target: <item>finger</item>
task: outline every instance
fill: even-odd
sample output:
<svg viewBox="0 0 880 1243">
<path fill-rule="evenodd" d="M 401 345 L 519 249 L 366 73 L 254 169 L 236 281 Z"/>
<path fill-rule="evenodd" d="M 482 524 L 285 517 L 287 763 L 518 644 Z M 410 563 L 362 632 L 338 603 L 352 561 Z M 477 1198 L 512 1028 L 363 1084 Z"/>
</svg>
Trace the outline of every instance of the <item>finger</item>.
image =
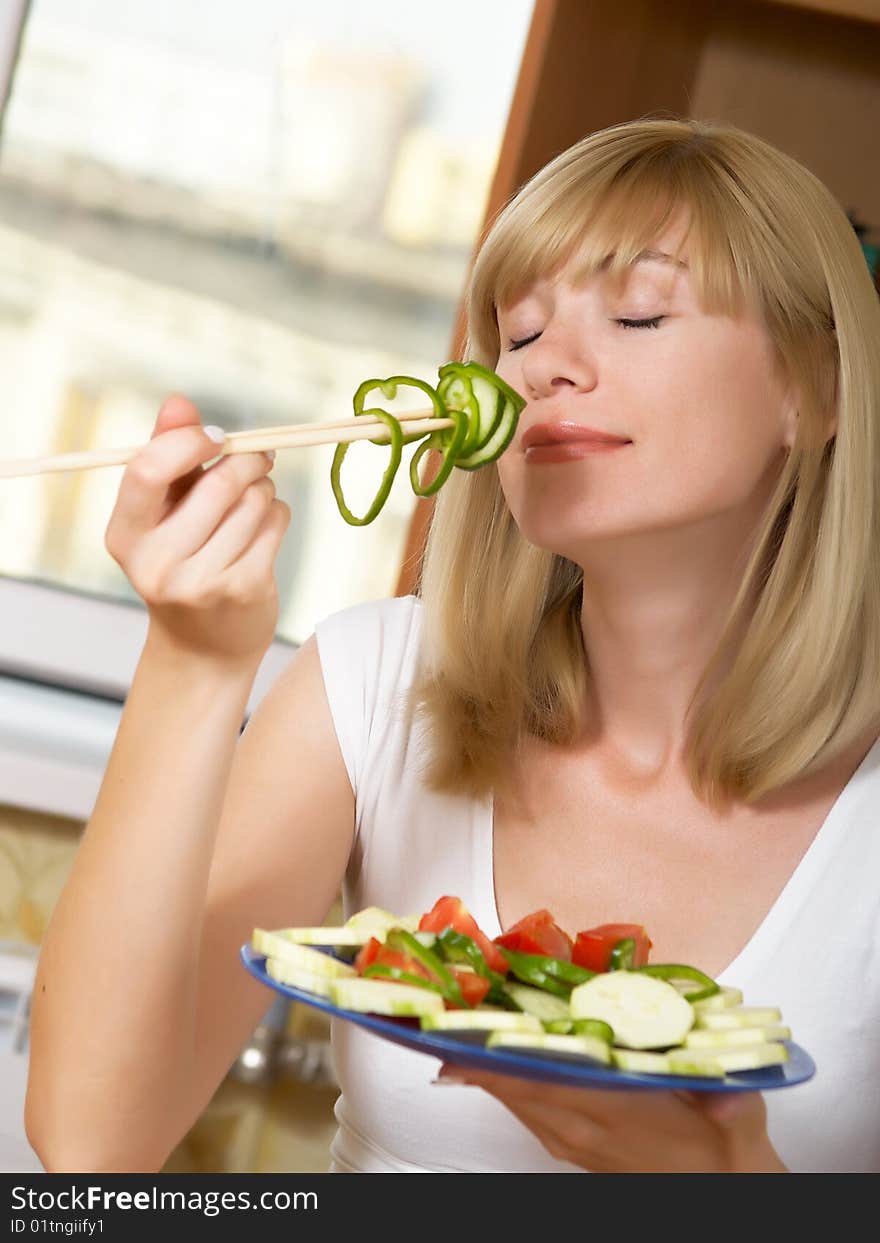
<svg viewBox="0 0 880 1243">
<path fill-rule="evenodd" d="M 264 476 L 250 484 L 235 505 L 229 510 L 216 529 L 201 549 L 188 560 L 188 572 L 202 581 L 207 581 L 220 574 L 238 560 L 249 548 L 263 524 L 275 495 L 275 484 Z"/>
<path fill-rule="evenodd" d="M 275 589 L 273 567 L 281 542 L 290 522 L 291 510 L 284 502 L 276 499 L 272 503 L 266 519 L 249 547 L 226 573 L 227 592 L 234 598 L 247 599 L 252 597 L 255 589 L 262 583 L 269 584 Z"/>
<path fill-rule="evenodd" d="M 151 436 L 152 440 L 164 432 L 186 426 L 201 425 L 201 419 L 197 406 L 187 398 L 178 394 L 173 394 L 164 401 L 160 409 Z M 201 476 L 204 470 L 204 464 L 200 463 L 188 473 L 173 481 L 167 492 L 165 511 L 162 516 L 173 508 Z M 221 446 L 218 442 L 218 455 Z"/>
<path fill-rule="evenodd" d="M 266 476 L 273 465 L 265 453 L 255 452 L 226 457 L 204 472 L 197 485 L 190 490 L 156 530 L 154 544 L 160 558 L 174 562 L 191 557 L 199 551 L 216 532 L 231 510 L 237 505 L 248 488 L 257 480 Z"/>
<path fill-rule="evenodd" d="M 732 1128 L 748 1113 L 754 1112 L 756 1108 L 760 1108 L 761 1097 L 759 1093 L 729 1093 L 721 1094 L 699 1093 L 704 1099 L 699 1102 L 699 1107 L 705 1118 L 724 1128 Z"/>
<path fill-rule="evenodd" d="M 169 427 L 163 432 L 164 420 L 161 412 L 156 424 L 160 431 L 134 455 L 125 470 L 111 521 L 125 536 L 139 535 L 153 529 L 163 518 L 169 507 L 169 491 L 175 483 L 191 475 L 219 452 L 219 445 L 205 434 L 199 422 Z"/>
</svg>

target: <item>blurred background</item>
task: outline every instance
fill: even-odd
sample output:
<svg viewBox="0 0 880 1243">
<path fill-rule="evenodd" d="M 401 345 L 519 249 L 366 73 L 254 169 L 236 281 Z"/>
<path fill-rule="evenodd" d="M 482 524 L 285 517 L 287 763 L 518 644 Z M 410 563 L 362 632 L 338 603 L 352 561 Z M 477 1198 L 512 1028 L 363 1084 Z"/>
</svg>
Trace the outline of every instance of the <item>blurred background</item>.
<svg viewBox="0 0 880 1243">
<path fill-rule="evenodd" d="M 404 0 L 250 0 L 0 0 L 0 458 L 19 457 L 142 443 L 166 394 L 183 391 L 226 431 L 346 417 L 361 380 L 404 373 L 432 382 L 460 339 L 461 299 L 473 250 L 484 225 L 535 170 L 584 134 L 658 110 L 734 123 L 763 136 L 808 165 L 835 193 L 858 233 L 875 280 L 880 252 L 880 176 L 876 119 L 880 109 L 880 0 L 446 0 L 442 12 Z M 28 1055 L 28 1005 L 39 944 L 95 800 L 145 633 L 145 610 L 102 544 L 122 467 L 0 482 L 0 1170 L 41 1169 L 24 1136 L 22 1114 Z M 411 591 L 431 502 L 415 502 L 408 481 L 409 447 L 385 508 L 368 528 L 350 527 L 340 517 L 329 483 L 333 446 L 279 452 L 272 477 L 294 513 L 277 563 L 281 605 L 278 634 L 256 681 L 248 713 L 319 619 L 350 604 Z M 320 1171 L 327 1168 L 336 1093 L 324 1022 L 312 1012 L 268 1001 L 266 1015 L 203 1115 L 169 1158 L 166 1171 Z M 384 472 L 386 450 L 361 441 L 346 456 L 342 483 L 351 509 L 364 513 Z"/>
</svg>

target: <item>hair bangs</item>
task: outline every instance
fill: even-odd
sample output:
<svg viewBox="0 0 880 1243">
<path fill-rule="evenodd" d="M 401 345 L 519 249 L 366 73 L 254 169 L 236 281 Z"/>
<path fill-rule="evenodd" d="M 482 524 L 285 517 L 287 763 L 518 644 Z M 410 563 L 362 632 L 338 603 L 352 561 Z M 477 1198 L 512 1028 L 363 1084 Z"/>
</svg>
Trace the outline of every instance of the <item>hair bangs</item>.
<svg viewBox="0 0 880 1243">
<path fill-rule="evenodd" d="M 680 144 L 667 143 L 660 147 L 649 144 L 623 162 L 605 147 L 574 177 L 568 168 L 552 164 L 529 183 L 497 219 L 482 248 L 473 272 L 468 303 L 472 355 L 489 366 L 497 362 L 500 346 L 496 313 L 540 279 L 551 279 L 569 265 L 574 282 L 586 281 L 604 273 L 614 293 L 620 292 L 633 265 L 678 218 L 687 224 L 671 256 L 680 263 L 687 247 L 687 264 L 697 299 L 705 313 L 738 315 L 747 303 L 758 305 L 761 282 L 753 264 L 746 223 L 731 211 L 729 189 L 719 184 L 719 168 L 692 147 L 686 160 Z"/>
</svg>

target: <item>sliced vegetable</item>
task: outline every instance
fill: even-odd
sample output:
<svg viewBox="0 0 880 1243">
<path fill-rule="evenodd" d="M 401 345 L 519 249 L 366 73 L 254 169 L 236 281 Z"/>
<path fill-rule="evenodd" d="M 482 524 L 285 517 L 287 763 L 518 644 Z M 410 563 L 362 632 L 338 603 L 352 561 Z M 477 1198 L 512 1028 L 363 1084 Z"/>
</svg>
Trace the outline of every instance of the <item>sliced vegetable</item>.
<svg viewBox="0 0 880 1243">
<path fill-rule="evenodd" d="M 514 924 L 504 933 L 494 939 L 496 945 L 521 953 L 543 955 L 570 961 L 572 957 L 572 940 L 557 924 L 548 909 L 541 909 L 526 916 Z"/>
<path fill-rule="evenodd" d="M 454 969 L 453 973 L 460 989 L 466 1007 L 477 1007 L 487 999 L 491 985 L 488 979 L 470 970 Z"/>
<path fill-rule="evenodd" d="M 626 938 L 617 942 L 612 950 L 609 961 L 609 970 L 628 970 L 633 969 L 635 956 L 635 940 L 631 938 Z"/>
<path fill-rule="evenodd" d="M 451 927 L 447 927 L 436 938 L 436 948 L 446 961 L 463 963 L 485 978 L 494 986 L 501 986 L 504 981 L 504 974 L 490 968 L 484 955 L 474 939 Z"/>
<path fill-rule="evenodd" d="M 432 931 L 440 934 L 447 928 L 451 928 L 473 940 L 481 952 L 489 969 L 506 975 L 508 968 L 507 962 L 496 945 L 483 933 L 459 897 L 444 896 L 437 901 L 431 911 L 421 917 L 418 927 L 420 931 Z"/>
<path fill-rule="evenodd" d="M 374 1013 L 400 1017 L 417 1017 L 444 1009 L 444 1002 L 440 994 L 420 986 L 413 986 L 403 983 L 353 977 L 331 980 L 331 1000 L 340 1008 L 366 1013 Z"/>
<path fill-rule="evenodd" d="M 687 990 L 679 989 L 686 1000 L 692 1003 L 704 1000 L 720 992 L 720 986 L 706 974 L 691 966 L 683 964 L 649 964 L 637 968 L 643 973 L 678 985 L 680 981 L 695 982 L 699 987 Z"/>
<path fill-rule="evenodd" d="M 606 924 L 578 932 L 571 955 L 572 962 L 596 972 L 604 972 L 610 969 L 611 956 L 615 946 L 625 939 L 634 940 L 633 967 L 639 967 L 647 963 L 651 942 L 644 926 L 631 924 Z"/>
<path fill-rule="evenodd" d="M 346 920 L 344 927 L 364 932 L 368 936 L 376 937 L 379 941 L 384 941 L 385 934 L 389 928 L 394 926 L 403 927 L 410 931 L 415 931 L 418 927 L 419 915 L 397 916 L 379 907 L 372 906 L 355 913 Z"/>
<path fill-rule="evenodd" d="M 550 994 L 546 990 L 508 980 L 503 986 L 505 991 L 524 1012 L 534 1016 L 543 1022 L 562 1020 L 568 1024 L 566 1031 L 570 1029 L 571 1020 L 568 1002 L 560 997 Z"/>
<path fill-rule="evenodd" d="M 429 989 L 443 996 L 443 989 L 437 982 L 402 967 L 380 962 L 374 962 L 363 971 L 363 978 L 377 978 L 396 981 L 416 987 Z"/>
<path fill-rule="evenodd" d="M 609 1024 L 599 1019 L 591 1018 L 574 1018 L 572 1028 L 573 1034 L 589 1036 L 602 1040 L 611 1045 L 614 1040 L 614 1032 Z"/>
<path fill-rule="evenodd" d="M 662 1074 L 672 1074 L 673 1072 L 666 1054 L 661 1053 L 612 1048 L 611 1053 L 612 1063 L 619 1069 L 633 1073 Z M 723 1070 L 719 1073 L 723 1077 Z"/>
<path fill-rule="evenodd" d="M 546 1033 L 538 1034 L 498 1031 L 491 1034 L 486 1042 L 488 1048 L 514 1048 L 527 1052 L 551 1052 L 571 1054 L 607 1065 L 611 1060 L 610 1048 L 604 1041 L 585 1036 L 565 1035 Z"/>
<path fill-rule="evenodd" d="M 454 974 L 434 951 L 421 943 L 414 934 L 399 928 L 391 928 L 386 937 L 386 946 L 407 954 L 423 968 L 440 986 L 445 1000 L 455 1005 L 463 1007 L 467 1005 L 459 984 Z"/>
<path fill-rule="evenodd" d="M 540 1034 L 542 1030 L 540 1022 L 529 1014 L 487 1009 L 471 1010 L 473 1011 L 449 1010 L 433 1013 L 423 1017 L 420 1024 L 423 1030 L 453 1031 L 458 1030 L 472 1030 L 528 1032 Z"/>
<path fill-rule="evenodd" d="M 701 1001 L 691 1002 L 697 1014 L 722 1010 L 743 1004 L 743 994 L 740 989 L 727 986 L 720 986 L 718 993 Z M 676 981 L 672 980 L 673 985 L 676 985 Z"/>
<path fill-rule="evenodd" d="M 569 998 L 573 985 L 570 981 L 564 981 L 550 971 L 545 964 L 556 961 L 543 956 L 517 953 L 511 950 L 504 950 L 512 974 L 523 983 L 533 986 L 564 1000 Z"/>
<path fill-rule="evenodd" d="M 788 1051 L 783 1043 L 769 1042 L 756 1045 L 718 1049 L 670 1049 L 667 1055 L 670 1066 L 675 1073 L 690 1074 L 705 1074 L 732 1073 L 783 1064 L 788 1060 Z"/>
<path fill-rule="evenodd" d="M 367 525 L 378 515 L 389 494 L 402 457 L 403 435 L 400 422 L 389 413 L 377 408 L 366 410 L 355 408 L 355 415 L 375 415 L 390 428 L 390 460 L 382 478 L 381 484 L 374 500 L 364 516 L 358 519 L 346 506 L 342 493 L 340 474 L 343 461 L 350 447 L 350 442 L 337 444 L 331 466 L 331 485 L 342 516 L 352 525 Z"/>
<path fill-rule="evenodd" d="M 752 1027 L 770 1025 L 781 1022 L 781 1011 L 775 1007 L 739 1006 L 716 1012 L 697 1012 L 695 1025 L 699 1028 L 721 1030 L 742 1027 Z"/>
<path fill-rule="evenodd" d="M 374 501 L 362 519 L 353 515 L 343 500 L 340 472 L 349 443 L 337 444 L 331 468 L 331 483 L 341 515 L 351 525 L 366 525 L 378 515 L 390 492 L 402 455 L 402 446 L 422 438 L 423 432 L 407 433 L 390 411 L 366 406 L 368 396 L 378 390 L 386 399 L 393 400 L 401 386 L 415 388 L 428 395 L 433 407 L 430 417 L 453 419 L 453 426 L 431 432 L 410 461 L 410 478 L 414 494 L 425 497 L 436 493 L 449 476 L 453 467 L 475 469 L 497 459 L 512 440 L 525 399 L 492 371 L 474 362 L 449 362 L 439 369 L 439 382 L 436 389 L 417 378 L 402 375 L 365 381 L 357 388 L 353 401 L 355 415 L 374 415 L 387 424 L 390 433 L 390 459 Z M 433 480 L 422 486 L 418 469 L 422 454 L 433 448 L 441 453 L 441 464 Z M 388 441 L 370 438 L 372 444 L 385 445 Z"/>
<path fill-rule="evenodd" d="M 694 1022 L 694 1010 L 669 984 L 637 972 L 620 970 L 597 975 L 589 981 L 573 989 L 570 999 L 571 1014 L 574 1019 L 583 1018 L 601 1019 L 610 1025 L 617 1045 L 638 1049 L 661 1049 L 679 1044 Z"/>
<path fill-rule="evenodd" d="M 355 968 L 330 955 L 304 945 L 291 941 L 284 937 L 283 932 L 271 932 L 256 927 L 253 934 L 251 944 L 256 952 L 278 960 L 289 962 L 303 970 L 326 977 L 355 976 Z"/>
<path fill-rule="evenodd" d="M 266 961 L 266 971 L 269 976 L 281 983 L 329 998 L 332 994 L 331 984 L 337 977 L 312 972 L 298 964 L 285 960 L 268 957 Z"/>
<path fill-rule="evenodd" d="M 703 1047 L 714 1048 L 738 1045 L 751 1045 L 791 1039 L 791 1028 L 782 1024 L 773 1024 L 760 1027 L 738 1028 L 714 1030 L 708 1029 L 696 1029 L 689 1032 L 683 1042 L 685 1047 Z"/>
</svg>

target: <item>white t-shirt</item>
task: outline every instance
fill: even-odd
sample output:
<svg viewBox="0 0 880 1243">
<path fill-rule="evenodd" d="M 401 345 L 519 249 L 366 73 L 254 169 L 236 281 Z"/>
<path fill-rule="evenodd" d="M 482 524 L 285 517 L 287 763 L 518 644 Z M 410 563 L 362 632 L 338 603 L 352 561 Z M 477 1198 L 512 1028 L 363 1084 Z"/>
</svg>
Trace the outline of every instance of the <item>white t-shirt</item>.
<svg viewBox="0 0 880 1243">
<path fill-rule="evenodd" d="M 809 1083 L 765 1093 L 770 1138 L 787 1168 L 799 1172 L 879 1172 L 880 1156 L 880 742 L 878 738 L 837 799 L 820 830 L 754 937 L 718 980 L 742 989 L 748 1004 L 779 1006 L 796 1039 L 815 1059 L 819 1071 Z M 402 915 L 428 911 L 442 894 L 459 896 L 489 938 L 500 934 L 493 882 L 492 803 L 428 791 L 418 776 L 421 724 L 406 732 L 400 697 L 414 676 L 422 603 L 415 596 L 360 603 L 327 617 L 315 627 L 323 675 L 340 748 L 356 798 L 356 838 L 343 885 L 345 915 L 374 904 Z M 441 1063 L 437 1059 L 399 1047 L 347 1022 L 333 1020 L 332 1040 L 341 1093 L 336 1106 L 338 1130 L 331 1148 L 334 1172 L 584 1172 L 551 1156 L 532 1133 L 491 1096 L 475 1086 L 430 1086 Z"/>
</svg>

